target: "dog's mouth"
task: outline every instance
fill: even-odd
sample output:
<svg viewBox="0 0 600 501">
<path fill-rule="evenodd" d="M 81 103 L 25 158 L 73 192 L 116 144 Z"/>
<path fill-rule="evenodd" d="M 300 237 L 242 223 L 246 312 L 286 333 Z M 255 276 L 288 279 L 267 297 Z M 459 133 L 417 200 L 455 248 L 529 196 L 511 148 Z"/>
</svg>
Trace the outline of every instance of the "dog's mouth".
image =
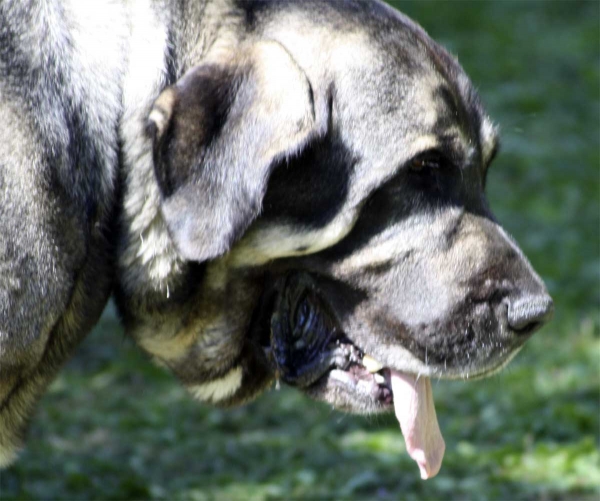
<svg viewBox="0 0 600 501">
<path fill-rule="evenodd" d="M 353 363 L 345 370 L 338 368 L 330 370 L 326 378 L 336 384 L 340 384 L 356 394 L 370 395 L 373 400 L 383 407 L 393 407 L 404 437 L 407 451 L 419 467 L 422 479 L 427 479 L 436 475 L 440 469 L 445 449 L 445 444 L 438 424 L 430 379 L 384 367 L 374 358 L 363 354 L 360 362 Z"/>
<path fill-rule="evenodd" d="M 437 421 L 431 385 L 429 378 L 417 376 L 386 367 L 361 349 L 340 330 L 334 316 L 316 290 L 313 282 L 304 274 L 293 274 L 281 280 L 275 290 L 276 294 L 270 301 L 270 335 L 265 347 L 267 357 L 278 379 L 301 389 L 314 398 L 326 401 L 341 409 L 357 412 L 370 412 L 394 410 L 404 436 L 408 453 L 417 462 L 423 479 L 431 478 L 439 472 L 445 446 Z"/>
</svg>

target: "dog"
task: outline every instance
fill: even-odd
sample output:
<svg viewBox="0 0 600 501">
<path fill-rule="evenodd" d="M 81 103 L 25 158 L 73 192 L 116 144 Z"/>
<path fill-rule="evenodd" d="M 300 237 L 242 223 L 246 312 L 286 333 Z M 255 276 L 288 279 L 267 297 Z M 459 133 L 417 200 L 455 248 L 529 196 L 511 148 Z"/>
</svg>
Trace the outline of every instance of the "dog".
<svg viewBox="0 0 600 501">
<path fill-rule="evenodd" d="M 255 398 L 277 379 L 341 410 L 360 413 L 395 411 L 410 453 L 425 479 L 438 473 L 445 447 L 437 422 L 429 378 L 482 378 L 502 369 L 537 329 L 550 319 L 554 307 L 543 283 L 519 248 L 494 218 L 485 196 L 486 175 L 498 150 L 498 133 L 460 64 L 409 18 L 379 1 L 245 1 L 241 0 L 102 2 L 95 6 L 64 0 L 7 0 L 0 7 L 0 107 L 3 124 L 1 145 L 0 336 L 0 456 L 5 464 L 15 459 L 35 403 L 69 354 L 96 321 L 113 289 L 127 334 L 159 364 L 171 370 L 197 400 L 220 406 L 240 405 Z"/>
</svg>

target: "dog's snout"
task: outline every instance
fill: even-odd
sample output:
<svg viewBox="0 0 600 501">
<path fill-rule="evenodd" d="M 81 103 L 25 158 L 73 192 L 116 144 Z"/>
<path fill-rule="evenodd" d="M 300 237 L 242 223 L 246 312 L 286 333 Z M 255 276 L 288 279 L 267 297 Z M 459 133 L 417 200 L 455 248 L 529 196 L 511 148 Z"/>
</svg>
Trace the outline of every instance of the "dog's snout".
<svg viewBox="0 0 600 501">
<path fill-rule="evenodd" d="M 522 296 L 510 301 L 508 305 L 508 322 L 510 327 L 517 332 L 529 334 L 548 321 L 552 318 L 554 307 L 553 302 L 550 296 L 546 294 L 540 294 L 538 295 L 530 295 Z"/>
</svg>

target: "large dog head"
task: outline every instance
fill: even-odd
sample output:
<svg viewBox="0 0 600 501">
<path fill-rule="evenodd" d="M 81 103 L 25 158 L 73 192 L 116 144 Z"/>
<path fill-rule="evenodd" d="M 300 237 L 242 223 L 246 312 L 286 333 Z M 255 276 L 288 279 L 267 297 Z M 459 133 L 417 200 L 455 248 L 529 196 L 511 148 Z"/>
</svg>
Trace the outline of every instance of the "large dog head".
<svg viewBox="0 0 600 501">
<path fill-rule="evenodd" d="M 552 301 L 522 252 L 495 220 L 485 197 L 486 175 L 498 147 L 496 130 L 483 110 L 477 94 L 458 63 L 413 22 L 381 4 L 299 3 L 276 8 L 246 4 L 241 33 L 215 45 L 205 58 L 159 97 L 149 117 L 149 132 L 153 139 L 155 172 L 161 193 L 161 210 L 171 238 L 184 262 L 205 263 L 185 286 L 186 307 L 169 339 L 137 340 L 172 369 L 200 396 L 219 403 L 241 402 L 259 389 L 251 380 L 266 371 L 339 408 L 360 412 L 386 410 L 394 403 L 405 434 L 414 435 L 411 447 L 418 448 L 431 436 L 435 419 L 427 376 L 454 378 L 485 376 L 502 368 L 552 312 Z M 222 372 L 235 365 L 245 372 Z M 202 383 L 212 374 L 218 383 Z"/>
</svg>

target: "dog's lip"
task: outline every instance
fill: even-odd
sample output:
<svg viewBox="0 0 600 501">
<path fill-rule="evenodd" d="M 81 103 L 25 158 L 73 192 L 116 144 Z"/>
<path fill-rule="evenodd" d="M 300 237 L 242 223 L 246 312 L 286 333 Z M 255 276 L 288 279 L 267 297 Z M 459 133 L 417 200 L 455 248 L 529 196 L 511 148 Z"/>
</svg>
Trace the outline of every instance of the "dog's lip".
<svg viewBox="0 0 600 501">
<path fill-rule="evenodd" d="M 494 375 L 502 371 L 514 358 L 520 351 L 539 326 L 528 329 L 526 333 L 517 333 L 509 328 L 510 333 L 514 335 L 511 339 L 500 342 L 498 350 L 493 355 L 486 358 L 473 354 L 460 365 L 448 365 L 444 363 L 434 363 L 435 358 L 431 349 L 429 353 L 429 359 L 422 360 L 402 345 L 366 346 L 363 352 L 372 354 L 381 366 L 406 374 L 411 374 L 418 377 L 424 376 L 434 378 L 438 380 L 480 380 Z"/>
<path fill-rule="evenodd" d="M 520 343 L 512 349 L 504 356 L 496 358 L 491 362 L 482 367 L 478 367 L 472 370 L 469 368 L 464 369 L 461 371 L 436 375 L 439 379 L 452 380 L 466 380 L 480 380 L 491 376 L 500 372 L 509 364 L 522 348 L 524 344 Z"/>
</svg>

